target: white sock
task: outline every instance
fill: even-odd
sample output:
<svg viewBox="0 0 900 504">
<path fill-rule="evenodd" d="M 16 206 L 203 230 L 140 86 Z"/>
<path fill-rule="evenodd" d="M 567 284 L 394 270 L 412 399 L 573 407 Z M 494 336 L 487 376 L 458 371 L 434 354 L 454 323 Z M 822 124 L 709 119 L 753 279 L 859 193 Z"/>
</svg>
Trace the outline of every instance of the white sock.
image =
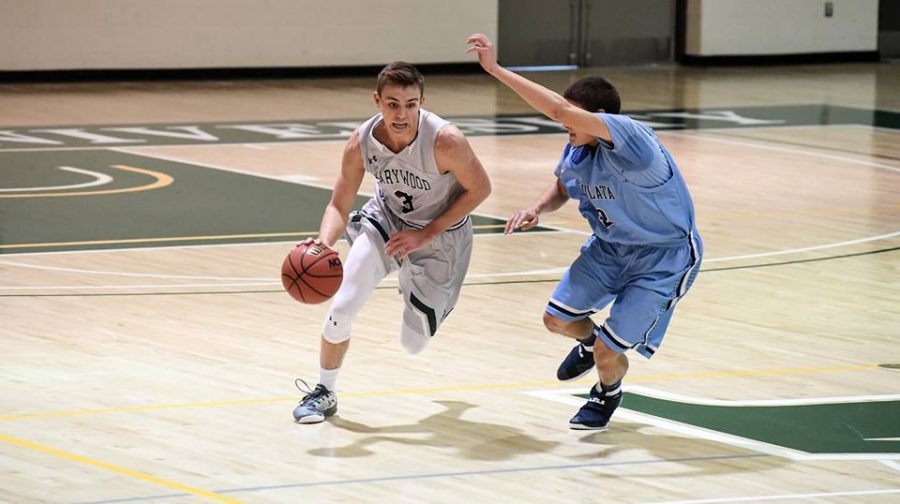
<svg viewBox="0 0 900 504">
<path fill-rule="evenodd" d="M 335 392 L 336 382 L 337 378 L 340 368 L 328 369 L 320 368 L 320 376 L 319 383 L 323 385 L 330 391 Z"/>
</svg>

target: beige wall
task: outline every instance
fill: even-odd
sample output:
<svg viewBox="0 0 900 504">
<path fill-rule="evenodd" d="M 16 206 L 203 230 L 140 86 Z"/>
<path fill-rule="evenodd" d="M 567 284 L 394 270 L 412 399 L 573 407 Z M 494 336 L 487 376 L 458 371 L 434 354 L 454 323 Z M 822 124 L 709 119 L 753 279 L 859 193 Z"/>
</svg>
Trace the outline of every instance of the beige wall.
<svg viewBox="0 0 900 504">
<path fill-rule="evenodd" d="M 834 14 L 829 18 L 824 16 L 824 0 L 688 0 L 688 12 L 686 54 L 693 56 L 789 54 L 870 51 L 877 51 L 878 23 L 878 0 L 833 0 Z"/>
<path fill-rule="evenodd" d="M 470 62 L 472 58 L 464 54 L 465 36 L 478 30 L 496 38 L 498 9 L 496 0 L 79 0 L 0 0 L 0 71 L 31 70 L 253 67 L 287 67 L 377 65 L 400 58 L 415 63 Z"/>
</svg>

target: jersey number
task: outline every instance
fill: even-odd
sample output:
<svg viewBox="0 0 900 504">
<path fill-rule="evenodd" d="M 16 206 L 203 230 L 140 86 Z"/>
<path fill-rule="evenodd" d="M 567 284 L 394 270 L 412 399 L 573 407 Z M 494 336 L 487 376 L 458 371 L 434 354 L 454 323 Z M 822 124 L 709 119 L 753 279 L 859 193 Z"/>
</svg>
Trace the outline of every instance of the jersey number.
<svg viewBox="0 0 900 504">
<path fill-rule="evenodd" d="M 402 200 L 403 206 L 400 211 L 405 214 L 410 212 L 414 210 L 413 203 L 413 196 L 404 192 L 397 190 L 399 191 L 395 191 L 394 195 Z"/>
<path fill-rule="evenodd" d="M 608 229 L 614 225 L 614 222 L 610 220 L 607 214 L 601 209 L 597 209 L 598 218 L 601 224 L 607 229 Z"/>
</svg>

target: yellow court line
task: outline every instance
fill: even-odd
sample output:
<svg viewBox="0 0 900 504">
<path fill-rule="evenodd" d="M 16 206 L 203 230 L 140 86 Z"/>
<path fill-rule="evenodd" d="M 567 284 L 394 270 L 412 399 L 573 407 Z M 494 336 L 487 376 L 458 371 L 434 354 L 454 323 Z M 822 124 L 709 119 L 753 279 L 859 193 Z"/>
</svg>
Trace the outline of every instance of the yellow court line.
<svg viewBox="0 0 900 504">
<path fill-rule="evenodd" d="M 160 478 L 146 473 L 122 467 L 41 444 L 5 435 L 0 433 L 0 441 L 52 455 L 72 461 L 84 464 L 152 483 L 164 487 L 188 493 L 217 502 L 230 503 L 241 503 L 242 501 L 234 498 Z"/>
<path fill-rule="evenodd" d="M 292 401 L 296 401 L 298 397 L 272 397 L 265 398 L 225 401 L 187 403 L 177 404 L 133 406 L 113 408 L 7 415 L 0 416 L 0 421 L 34 419 L 120 413 L 140 411 L 167 410 L 274 403 Z M 644 382 L 753 376 L 768 376 L 792 374 L 882 370 L 876 363 L 850 366 L 836 366 L 767 370 L 744 370 L 666 375 L 656 375 L 640 377 L 629 377 L 627 382 Z M 536 381 L 528 382 L 497 384 L 483 384 L 417 389 L 401 389 L 386 391 L 342 394 L 342 397 L 351 398 L 377 397 L 416 394 L 434 394 L 448 392 L 526 388 L 559 385 L 559 381 Z M 577 384 L 593 383 L 597 379 L 591 378 L 566 383 L 567 388 Z"/>
<path fill-rule="evenodd" d="M 164 173 L 142 168 L 133 167 L 125 165 L 112 165 L 113 168 L 142 174 L 150 176 L 157 180 L 153 183 L 141 186 L 116 189 L 99 190 L 95 191 L 63 192 L 36 193 L 22 194 L 0 195 L 0 198 L 33 198 L 56 197 L 89 196 L 116 194 L 147 191 L 161 188 L 170 185 L 174 182 L 174 178 Z"/>
<path fill-rule="evenodd" d="M 259 233 L 247 234 L 217 235 L 146 238 L 106 240 L 59 242 L 14 244 L 0 245 L 0 249 L 40 248 L 70 246 L 111 245 L 142 243 L 158 243 L 188 241 L 202 241 L 215 240 L 238 239 L 268 238 L 281 237 L 285 238 L 294 237 L 317 236 L 317 231 L 302 232 Z M 502 227 L 506 224 L 486 224 L 473 227 L 476 229 L 485 229 Z"/>
</svg>

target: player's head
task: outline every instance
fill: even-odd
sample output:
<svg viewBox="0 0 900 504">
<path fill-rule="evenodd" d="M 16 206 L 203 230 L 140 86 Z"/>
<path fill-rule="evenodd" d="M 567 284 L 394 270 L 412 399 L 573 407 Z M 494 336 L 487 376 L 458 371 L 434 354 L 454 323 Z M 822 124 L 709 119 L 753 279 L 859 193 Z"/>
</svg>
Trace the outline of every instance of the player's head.
<svg viewBox="0 0 900 504">
<path fill-rule="evenodd" d="M 379 73 L 376 86 L 376 93 L 381 93 L 385 87 L 390 85 L 402 87 L 409 87 L 414 86 L 418 88 L 420 96 L 424 95 L 424 78 L 417 68 L 411 64 L 401 61 L 397 61 L 388 64 Z"/>
<path fill-rule="evenodd" d="M 620 113 L 621 101 L 618 91 L 609 81 L 601 77 L 587 77 L 579 80 L 568 87 L 564 93 L 564 98 L 574 105 L 590 112 L 604 112 L 612 114 Z M 577 146 L 594 143 L 596 139 L 588 134 L 574 129 L 567 125 L 564 125 L 569 132 L 569 140 L 572 145 Z"/>
<path fill-rule="evenodd" d="M 569 86 L 564 93 L 564 98 L 575 104 L 581 108 L 590 112 L 604 112 L 612 114 L 620 114 L 621 100 L 617 90 L 607 79 L 600 77 L 587 77 L 579 80 Z"/>
<path fill-rule="evenodd" d="M 384 117 L 384 122 L 391 133 L 402 134 L 418 130 L 419 109 L 424 101 L 424 77 L 414 66 L 406 62 L 398 61 L 389 64 L 382 69 L 378 76 L 374 98 L 376 104 Z"/>
</svg>

